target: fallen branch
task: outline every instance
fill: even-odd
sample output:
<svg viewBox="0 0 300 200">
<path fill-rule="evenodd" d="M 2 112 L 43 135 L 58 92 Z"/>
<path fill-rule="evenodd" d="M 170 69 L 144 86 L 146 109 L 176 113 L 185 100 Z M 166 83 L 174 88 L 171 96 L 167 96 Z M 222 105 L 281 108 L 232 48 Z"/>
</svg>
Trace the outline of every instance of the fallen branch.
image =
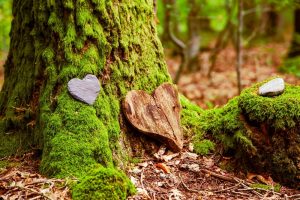
<svg viewBox="0 0 300 200">
<path fill-rule="evenodd" d="M 16 189 L 28 191 L 32 192 L 34 194 L 42 197 L 49 200 L 53 200 L 53 199 L 45 195 L 44 193 L 36 191 L 36 190 L 26 187 L 18 186 L 8 186 L 10 187 L 6 187 L 6 189 Z"/>
<path fill-rule="evenodd" d="M 183 181 L 181 176 L 179 173 L 179 177 L 181 181 L 181 182 L 185 189 L 191 192 L 198 193 L 200 192 L 197 190 L 190 189 Z"/>
<path fill-rule="evenodd" d="M 218 174 L 214 172 L 210 171 L 206 169 L 201 169 L 202 172 L 209 174 L 212 176 L 217 177 L 215 178 L 219 178 L 223 180 L 235 183 L 238 183 L 238 181 L 237 181 L 232 177 L 230 177 Z"/>
<path fill-rule="evenodd" d="M 231 190 L 232 189 L 236 188 L 241 185 L 241 182 L 240 182 L 235 185 L 230 187 L 215 191 L 212 192 L 217 193 L 218 193 Z"/>
</svg>

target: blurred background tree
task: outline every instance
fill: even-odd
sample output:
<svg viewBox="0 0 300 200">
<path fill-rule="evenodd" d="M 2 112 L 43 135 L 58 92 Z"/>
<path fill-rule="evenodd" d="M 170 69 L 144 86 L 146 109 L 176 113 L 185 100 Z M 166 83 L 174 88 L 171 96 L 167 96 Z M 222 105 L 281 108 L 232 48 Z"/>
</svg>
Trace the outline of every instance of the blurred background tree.
<svg viewBox="0 0 300 200">
<path fill-rule="evenodd" d="M 9 39 L 9 34 L 11 26 L 12 14 L 12 0 L 0 0 L 0 90 L 1 90 L 4 80 L 3 65 L 5 61 L 9 47 L 10 37 Z"/>
<path fill-rule="evenodd" d="M 12 0 L 0 0 L 0 56 L 4 56 L 2 54 L 8 51 L 9 47 L 9 40 L 10 42 L 9 34 L 11 26 L 12 14 L 11 5 L 12 7 Z"/>
</svg>

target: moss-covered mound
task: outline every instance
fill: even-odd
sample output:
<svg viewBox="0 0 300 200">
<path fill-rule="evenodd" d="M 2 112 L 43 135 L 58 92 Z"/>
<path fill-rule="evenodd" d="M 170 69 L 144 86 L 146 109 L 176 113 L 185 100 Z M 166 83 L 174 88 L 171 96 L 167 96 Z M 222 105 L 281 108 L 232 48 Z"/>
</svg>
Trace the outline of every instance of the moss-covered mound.
<svg viewBox="0 0 300 200">
<path fill-rule="evenodd" d="M 260 171 L 270 171 L 276 179 L 282 182 L 296 187 L 300 187 L 300 86 L 295 86 L 287 85 L 284 94 L 272 98 L 257 96 L 257 88 L 262 84 L 256 84 L 256 85 L 244 91 L 239 98 L 239 106 L 245 119 L 245 126 L 247 129 L 252 142 L 257 151 L 253 154 L 247 154 L 251 159 L 243 159 L 247 161 L 247 165 Z"/>
<path fill-rule="evenodd" d="M 100 167 L 95 169 L 84 177 L 72 190 L 72 198 L 75 200 L 79 200 L 86 199 L 93 200 L 108 199 L 112 200 L 125 199 L 129 196 L 135 193 L 135 188 L 127 177 L 121 172 L 113 168 L 106 168 Z"/>
<path fill-rule="evenodd" d="M 199 112 L 197 127 L 199 129 L 195 132 L 194 143 L 201 143 L 205 137 L 213 137 L 215 142 L 219 143 L 225 151 L 234 152 L 236 159 L 239 163 L 239 167 L 260 173 L 270 173 L 274 178 L 282 183 L 296 187 L 300 187 L 300 87 L 296 86 L 286 85 L 285 92 L 281 95 L 274 97 L 262 97 L 257 94 L 258 88 L 264 83 L 259 83 L 249 88 L 244 90 L 241 95 L 231 100 L 228 104 L 221 108 L 213 109 Z M 188 116 L 187 114 L 183 119 Z"/>
</svg>

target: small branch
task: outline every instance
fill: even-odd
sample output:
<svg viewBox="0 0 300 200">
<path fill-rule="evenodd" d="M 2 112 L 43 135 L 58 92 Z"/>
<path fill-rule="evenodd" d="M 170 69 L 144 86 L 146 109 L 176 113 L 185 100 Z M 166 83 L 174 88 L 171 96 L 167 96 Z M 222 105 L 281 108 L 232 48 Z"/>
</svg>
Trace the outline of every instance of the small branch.
<svg viewBox="0 0 300 200">
<path fill-rule="evenodd" d="M 179 177 L 181 181 L 181 182 L 185 189 L 191 192 L 198 193 L 199 193 L 199 191 L 191 189 L 184 183 L 180 174 L 179 173 Z"/>
<path fill-rule="evenodd" d="M 235 185 L 231 187 L 225 188 L 220 190 L 214 191 L 214 193 L 218 193 L 230 190 L 236 188 L 241 185 L 241 182 L 240 182 Z"/>
<path fill-rule="evenodd" d="M 273 10 L 269 8 L 264 8 L 260 10 L 259 11 L 258 7 L 254 7 L 256 8 L 247 9 L 249 10 L 242 11 L 242 15 L 245 16 L 249 14 L 250 14 L 254 13 L 258 11 L 265 12 L 269 12 Z"/>
<path fill-rule="evenodd" d="M 6 188 L 11 189 L 15 189 L 15 188 L 17 189 L 29 191 L 37 195 L 41 196 L 46 199 L 51 200 L 53 199 L 47 196 L 42 193 L 30 188 L 18 186 L 11 186 Z"/>
<path fill-rule="evenodd" d="M 219 178 L 223 180 L 235 183 L 236 183 L 240 182 L 238 181 L 232 177 L 224 176 L 211 171 L 205 169 L 201 169 L 202 172 L 209 174 L 212 176 L 217 177 L 215 178 Z"/>
<path fill-rule="evenodd" d="M 169 29 L 168 33 L 171 40 L 174 44 L 182 50 L 184 50 L 186 47 L 185 43 L 175 36 L 175 35 L 172 30 L 171 25 L 171 20 L 168 25 L 169 26 L 168 31 Z"/>
</svg>

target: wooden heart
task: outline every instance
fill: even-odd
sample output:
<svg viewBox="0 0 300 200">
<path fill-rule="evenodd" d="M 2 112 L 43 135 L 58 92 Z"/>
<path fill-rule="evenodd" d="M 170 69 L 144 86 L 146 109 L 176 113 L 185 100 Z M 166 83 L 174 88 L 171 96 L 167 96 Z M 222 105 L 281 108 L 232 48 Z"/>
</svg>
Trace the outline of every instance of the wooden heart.
<svg viewBox="0 0 300 200">
<path fill-rule="evenodd" d="M 96 76 L 89 74 L 88 74 L 81 80 L 77 78 L 71 79 L 68 83 L 68 89 L 70 93 L 74 98 L 86 103 L 90 105 L 92 105 L 95 101 L 100 91 L 100 84 L 98 79 Z"/>
<path fill-rule="evenodd" d="M 176 152 L 180 151 L 183 147 L 183 138 L 181 129 L 180 124 L 180 111 L 181 107 L 179 102 L 178 93 L 174 86 L 168 83 L 165 83 L 160 86 L 153 92 L 152 96 L 146 93 L 145 91 L 137 90 L 130 91 L 127 95 L 123 103 L 124 112 L 126 117 L 132 125 L 142 132 L 154 138 L 159 140 L 167 145 L 171 149 Z"/>
</svg>

